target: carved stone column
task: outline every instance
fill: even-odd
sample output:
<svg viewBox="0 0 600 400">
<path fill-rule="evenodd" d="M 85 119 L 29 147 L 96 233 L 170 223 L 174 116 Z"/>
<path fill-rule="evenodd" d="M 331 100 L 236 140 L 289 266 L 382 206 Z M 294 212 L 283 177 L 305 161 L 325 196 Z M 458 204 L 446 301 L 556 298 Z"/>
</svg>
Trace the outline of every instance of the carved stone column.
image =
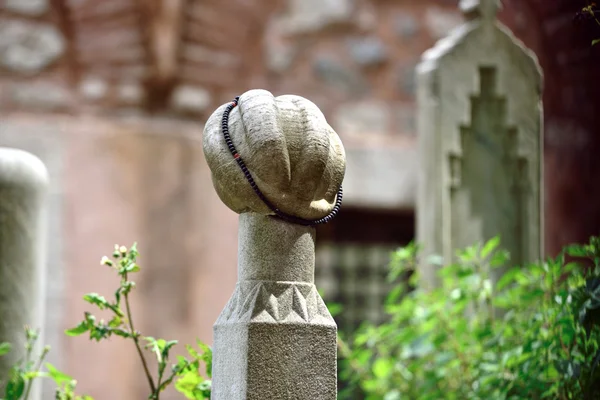
<svg viewBox="0 0 600 400">
<path fill-rule="evenodd" d="M 204 151 L 212 173 L 214 186 L 223 202 L 239 214 L 238 282 L 231 298 L 214 326 L 213 381 L 212 400 L 228 400 L 258 399 L 335 400 L 337 395 L 336 368 L 336 325 L 314 285 L 315 227 L 287 222 L 274 216 L 273 212 L 255 192 L 229 149 L 223 136 L 222 118 L 228 104 L 217 109 L 207 122 L 204 134 Z M 239 104 L 231 110 L 227 123 L 233 144 L 261 191 L 272 205 L 289 215 L 307 220 L 322 218 L 334 209 L 336 196 L 345 172 L 345 153 L 339 138 L 313 103 L 298 96 L 275 97 L 265 90 L 253 90 L 240 95 Z"/>
</svg>

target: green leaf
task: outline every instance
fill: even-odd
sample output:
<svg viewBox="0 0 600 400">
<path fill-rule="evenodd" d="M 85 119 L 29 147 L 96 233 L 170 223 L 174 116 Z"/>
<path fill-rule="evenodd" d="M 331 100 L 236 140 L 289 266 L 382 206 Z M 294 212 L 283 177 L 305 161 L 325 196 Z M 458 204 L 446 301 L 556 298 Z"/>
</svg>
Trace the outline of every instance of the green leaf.
<svg viewBox="0 0 600 400">
<path fill-rule="evenodd" d="M 203 399 L 210 399 L 211 395 L 212 381 L 210 380 L 204 380 L 204 381 L 197 385 L 197 389 L 202 397 L 198 397 L 196 398 Z"/>
<path fill-rule="evenodd" d="M 594 39 L 591 44 L 593 46 L 600 42 L 600 39 Z"/>
<path fill-rule="evenodd" d="M 122 324 L 122 320 L 120 316 L 119 315 L 115 315 L 109 322 L 108 326 L 112 328 L 114 328 L 118 327 Z"/>
<path fill-rule="evenodd" d="M 391 360 L 384 358 L 378 358 L 373 365 L 373 372 L 375 377 L 380 379 L 384 379 L 391 375 L 393 368 L 393 363 Z"/>
<path fill-rule="evenodd" d="M 118 336 L 126 338 L 132 337 L 132 334 L 124 330 L 116 328 L 111 329 L 111 331 L 112 333 Z"/>
<path fill-rule="evenodd" d="M 197 340 L 197 345 L 203 352 L 201 359 L 205 362 L 207 375 L 210 379 L 212 376 L 212 363 L 213 355 L 211 347 L 205 344 L 199 340 Z"/>
<path fill-rule="evenodd" d="M 196 369 L 192 371 L 187 371 L 182 375 L 178 379 L 175 384 L 176 390 L 184 395 L 188 399 L 193 400 L 198 399 L 202 399 L 199 395 L 203 395 L 200 391 L 199 385 L 204 381 L 203 377 L 199 375 Z"/>
<path fill-rule="evenodd" d="M 130 248 L 129 250 L 129 254 L 130 258 L 135 259 L 139 256 L 139 253 L 137 247 L 137 242 L 134 242 Z"/>
<path fill-rule="evenodd" d="M 65 334 L 69 336 L 78 336 L 84 333 L 89 330 L 89 325 L 87 321 L 84 321 L 80 323 L 80 324 L 73 328 L 65 330 Z"/>
<path fill-rule="evenodd" d="M 161 349 L 164 348 L 165 343 L 164 339 L 156 339 L 152 337 L 144 337 L 144 339 L 147 343 L 146 348 L 147 349 L 154 353 L 159 363 L 162 362 L 162 353 Z"/>
<path fill-rule="evenodd" d="M 50 363 L 45 363 L 45 366 L 48 371 L 48 375 L 53 379 L 57 386 L 61 386 L 61 385 L 69 383 L 73 381 L 72 377 L 60 371 Z"/>
<path fill-rule="evenodd" d="M 12 346 L 10 343 L 4 342 L 2 343 L 0 343 L 0 356 L 1 356 L 6 354 L 11 350 Z"/>
<path fill-rule="evenodd" d="M 573 244 L 572 245 L 568 245 L 565 249 L 567 254 L 573 257 L 586 257 L 588 254 L 584 246 Z"/>
<path fill-rule="evenodd" d="M 401 400 L 402 398 L 401 392 L 398 390 L 391 390 L 391 391 L 386 393 L 383 399 L 384 400 Z"/>
<path fill-rule="evenodd" d="M 500 238 L 501 237 L 497 236 L 486 242 L 481 252 L 481 257 L 483 258 L 487 258 L 493 251 L 497 249 L 500 243 Z"/>
<path fill-rule="evenodd" d="M 102 296 L 96 293 L 89 293 L 85 295 L 84 295 L 83 299 L 87 302 L 94 305 L 98 306 L 100 309 L 104 309 L 108 308 L 109 304 L 106 299 Z"/>
<path fill-rule="evenodd" d="M 123 283 L 120 289 L 121 293 L 126 296 L 127 295 L 128 295 L 135 286 L 135 282 L 131 281 L 127 281 Z"/>
<path fill-rule="evenodd" d="M 160 348 L 161 352 L 161 355 L 163 360 L 167 360 L 169 356 L 169 352 L 171 348 L 177 344 L 179 342 L 176 340 L 169 341 L 165 342 L 163 339 L 164 345 Z"/>
<path fill-rule="evenodd" d="M 326 303 L 327 307 L 332 317 L 334 317 L 340 314 L 343 310 L 343 306 L 339 303 Z"/>
<path fill-rule="evenodd" d="M 121 298 L 121 289 L 120 287 L 116 290 L 115 294 L 115 298 L 116 302 L 115 303 L 117 307 L 119 307 Z"/>
<path fill-rule="evenodd" d="M 497 268 L 502 266 L 507 263 L 510 259 L 510 255 L 508 251 L 504 250 L 500 250 L 493 253 L 491 258 L 490 261 L 490 266 L 493 268 Z"/>
<path fill-rule="evenodd" d="M 25 380 L 23 375 L 18 373 L 13 373 L 11 379 L 7 382 L 6 386 L 5 391 L 6 400 L 19 400 L 23 394 L 25 389 Z"/>
<path fill-rule="evenodd" d="M 140 271 L 140 267 L 135 263 L 133 262 L 129 262 L 121 269 L 120 273 L 132 273 Z"/>
<path fill-rule="evenodd" d="M 186 349 L 188 350 L 189 355 L 193 357 L 195 359 L 200 359 L 201 357 L 201 355 L 190 345 L 186 345 Z"/>
</svg>

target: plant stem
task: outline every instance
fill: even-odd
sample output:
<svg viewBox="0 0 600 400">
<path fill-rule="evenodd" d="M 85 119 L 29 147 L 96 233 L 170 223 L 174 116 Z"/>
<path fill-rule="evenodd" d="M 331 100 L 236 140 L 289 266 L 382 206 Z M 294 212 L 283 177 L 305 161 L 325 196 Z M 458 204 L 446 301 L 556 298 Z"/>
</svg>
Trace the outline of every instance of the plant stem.
<svg viewBox="0 0 600 400">
<path fill-rule="evenodd" d="M 44 359 L 48 352 L 49 351 L 45 348 L 39 358 L 36 366 L 34 371 L 36 372 L 36 373 L 40 371 L 41 367 L 41 365 Z M 27 386 L 23 400 L 27 400 L 29 396 L 33 381 L 34 377 L 28 380 Z"/>
<path fill-rule="evenodd" d="M 139 344 L 139 335 L 136 331 L 134 327 L 128 294 L 125 294 L 124 297 L 126 306 L 127 318 L 132 335 L 137 351 L 139 355 L 147 378 L 152 394 L 156 393 L 156 388 L 154 384 L 152 376 L 150 373 L 146 360 L 144 356 L 141 348 Z M 156 400 L 159 400 L 158 393 L 156 396 Z M 127 280 L 127 276 L 125 274 L 124 279 Z"/>
<path fill-rule="evenodd" d="M 164 368 L 159 367 L 159 372 L 156 387 L 156 399 L 158 400 L 159 396 L 160 389 L 162 381 L 164 370 Z M 166 360 L 165 361 L 166 363 Z"/>
</svg>

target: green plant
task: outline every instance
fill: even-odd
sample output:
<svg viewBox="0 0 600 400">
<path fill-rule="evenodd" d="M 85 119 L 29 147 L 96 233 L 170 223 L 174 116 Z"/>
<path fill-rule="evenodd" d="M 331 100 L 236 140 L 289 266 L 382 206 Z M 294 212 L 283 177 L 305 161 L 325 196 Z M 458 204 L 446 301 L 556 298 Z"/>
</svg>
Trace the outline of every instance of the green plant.
<svg viewBox="0 0 600 400">
<path fill-rule="evenodd" d="M 30 395 L 33 383 L 36 378 L 50 378 L 54 380 L 57 386 L 55 397 L 56 400 L 94 400 L 89 396 L 79 396 L 74 393 L 76 382 L 73 378 L 59 370 L 49 363 L 45 363 L 45 372 L 42 366 L 44 359 L 50 350 L 50 346 L 45 346 L 36 359 L 33 358 L 33 352 L 39 336 L 38 332 L 25 326 L 25 334 L 26 338 L 25 349 L 25 357 L 19 361 L 11 368 L 8 378 L 5 383 L 5 391 L 4 396 L 1 400 L 28 400 Z M 11 349 L 12 346 L 8 343 L 0 343 L 0 356 L 7 354 Z"/>
<path fill-rule="evenodd" d="M 589 2 L 588 4 L 575 14 L 575 21 L 585 21 L 592 20 L 595 25 L 596 31 L 600 24 L 600 20 L 598 19 L 598 15 L 600 12 L 595 2 Z M 592 40 L 591 45 L 593 46 L 600 43 L 600 38 L 596 38 Z"/>
<path fill-rule="evenodd" d="M 415 287 L 419 275 L 414 269 L 418 249 L 413 245 L 396 251 L 390 266 L 390 280 L 411 272 L 409 281 L 399 281 L 387 300 L 388 322 L 377 326 L 366 324 L 347 342 L 340 341 L 341 375 L 347 389 L 340 392 L 339 399 L 350 399 L 358 393 L 367 400 L 432 399 L 600 399 L 600 238 L 592 238 L 589 244 L 568 246 L 558 257 L 542 262 L 506 270 L 496 282 L 492 277 L 493 270 L 505 266 L 509 259 L 507 252 L 499 250 L 499 239 L 495 238 L 485 244 L 472 246 L 458 253 L 456 263 L 439 268 L 441 284 L 438 288 L 427 291 Z"/>
<path fill-rule="evenodd" d="M 175 388 L 189 399 L 209 399 L 211 390 L 212 351 L 209 346 L 197 341 L 199 351 L 190 346 L 186 346 L 190 359 L 179 355 L 175 364 L 167 371 L 171 349 L 177 344 L 177 340 L 156 339 L 150 336 L 145 336 L 135 329 L 130 300 L 131 291 L 135 288 L 135 283 L 129 279 L 132 274 L 141 270 L 137 262 L 139 255 L 136 243 L 130 248 L 116 245 L 111 258 L 104 256 L 100 263 L 115 270 L 120 278 L 120 284 L 114 294 L 114 299 L 110 301 L 96 293 L 89 293 L 83 297 L 86 302 L 96 306 L 101 310 L 107 310 L 113 315 L 109 321 L 99 320 L 92 314 L 87 311 L 84 315 L 84 319 L 75 327 L 64 332 L 70 336 L 78 336 L 88 331 L 91 340 L 99 341 L 115 335 L 133 342 L 141 362 L 142 367 L 148 383 L 150 393 L 148 399 L 159 400 L 162 392 L 175 381 Z M 144 349 L 149 350 L 156 358 L 157 370 L 154 377 L 150 370 Z M 207 378 L 203 377 L 199 372 L 201 361 L 205 364 Z"/>
</svg>

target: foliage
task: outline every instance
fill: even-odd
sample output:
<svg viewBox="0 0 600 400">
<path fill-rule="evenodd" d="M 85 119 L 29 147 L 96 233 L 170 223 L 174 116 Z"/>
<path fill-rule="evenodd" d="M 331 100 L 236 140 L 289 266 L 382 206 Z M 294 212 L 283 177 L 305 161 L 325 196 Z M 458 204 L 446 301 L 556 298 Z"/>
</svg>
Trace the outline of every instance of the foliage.
<svg viewBox="0 0 600 400">
<path fill-rule="evenodd" d="M 199 351 L 190 346 L 186 346 L 190 359 L 180 355 L 167 373 L 171 349 L 177 344 L 176 340 L 155 339 L 154 337 L 142 335 L 135 327 L 129 297 L 131 292 L 135 287 L 135 282 L 129 280 L 130 275 L 140 271 L 140 266 L 136 263 L 139 256 L 136 243 L 130 248 L 116 245 L 111 258 L 104 256 L 101 261 L 101 265 L 105 265 L 116 271 L 120 279 L 120 286 L 116 289 L 112 302 L 97 293 L 90 293 L 83 296 L 84 300 L 102 310 L 108 310 L 112 315 L 111 319 L 107 322 L 97 319 L 93 314 L 86 312 L 82 321 L 75 327 L 64 332 L 70 336 L 77 336 L 88 332 L 90 340 L 101 341 L 114 335 L 133 341 L 140 359 L 142 367 L 148 383 L 150 393 L 147 399 L 154 400 L 159 400 L 162 392 L 175 381 L 175 388 L 189 399 L 199 400 L 210 398 L 211 386 L 212 354 L 210 347 L 198 341 Z M 151 374 L 143 348 L 151 352 L 155 356 L 157 367 L 156 378 Z M 201 362 L 204 363 L 208 379 L 204 378 L 199 371 Z"/>
<path fill-rule="evenodd" d="M 592 238 L 589 244 L 568 246 L 557 258 L 507 270 L 508 253 L 499 250 L 499 239 L 495 238 L 482 245 L 472 246 L 457 254 L 456 263 L 440 268 L 440 287 L 428 291 L 413 288 L 419 276 L 413 271 L 417 253 L 415 245 L 396 251 L 390 266 L 390 278 L 394 279 L 408 272 L 413 272 L 408 282 L 399 281 L 385 303 L 390 320 L 378 326 L 364 324 L 348 343 L 340 340 L 341 376 L 347 386 L 338 399 L 350 399 L 359 390 L 367 400 L 431 399 L 600 399 L 600 238 Z M 497 272 L 501 279 L 491 279 Z"/>
<path fill-rule="evenodd" d="M 587 6 L 583 7 L 580 11 L 575 14 L 575 21 L 592 21 L 595 25 L 596 30 L 600 25 L 600 21 L 598 16 L 600 12 L 595 2 L 590 2 Z M 592 39 L 591 45 L 593 46 L 600 43 L 600 38 Z"/>
<path fill-rule="evenodd" d="M 50 346 L 45 346 L 36 359 L 32 359 L 34 349 L 39 336 L 38 332 L 25 326 L 25 334 L 26 338 L 25 349 L 25 357 L 14 365 L 10 370 L 8 378 L 6 382 L 0 382 L 5 384 L 5 391 L 4 396 L 1 400 L 28 400 L 30 395 L 33 382 L 37 378 L 50 378 L 56 383 L 57 387 L 55 397 L 56 400 L 93 400 L 88 396 L 79 396 L 74 393 L 76 382 L 73 378 L 59 370 L 49 363 L 45 363 L 45 372 L 42 366 L 44 359 L 50 350 Z M 7 354 L 11 349 L 10 343 L 0 343 L 0 356 Z"/>
</svg>

